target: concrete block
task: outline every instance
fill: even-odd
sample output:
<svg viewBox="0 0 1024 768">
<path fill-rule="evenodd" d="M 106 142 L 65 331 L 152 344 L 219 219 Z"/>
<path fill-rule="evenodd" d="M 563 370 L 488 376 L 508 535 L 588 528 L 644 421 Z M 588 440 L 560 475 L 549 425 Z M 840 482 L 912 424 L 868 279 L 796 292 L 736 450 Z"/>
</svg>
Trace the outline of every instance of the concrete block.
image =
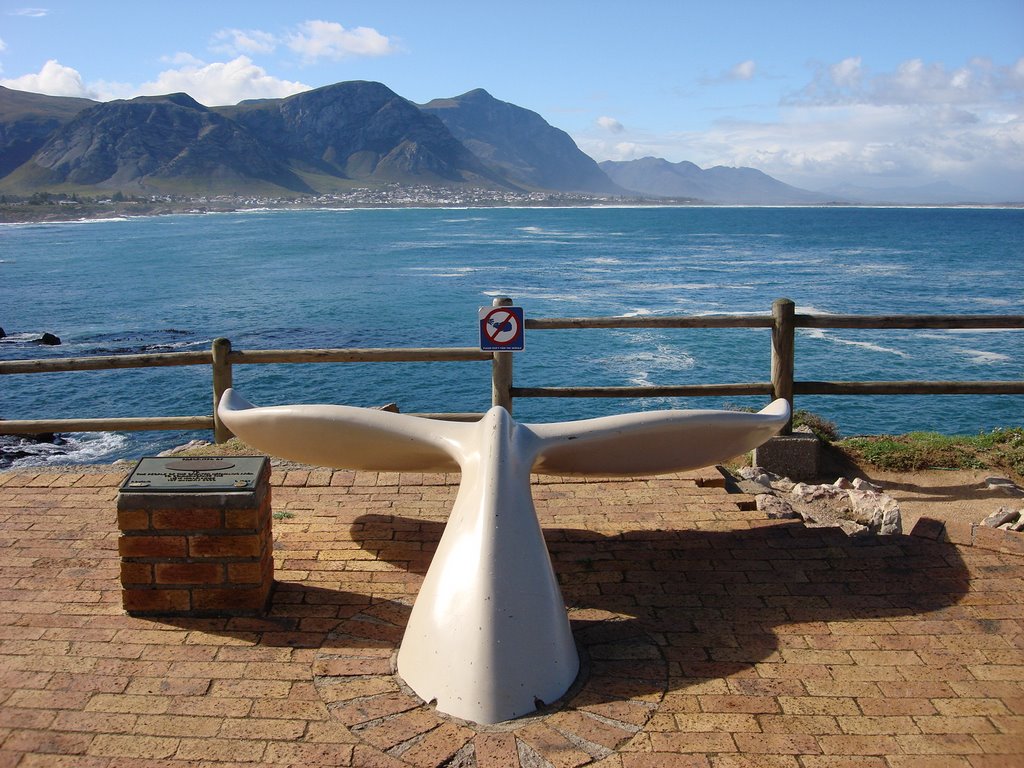
<svg viewBox="0 0 1024 768">
<path fill-rule="evenodd" d="M 820 441 L 814 434 L 797 432 L 790 435 L 773 437 L 753 452 L 753 463 L 769 472 L 798 481 L 810 481 L 816 479 L 820 472 L 822 450 Z"/>
</svg>

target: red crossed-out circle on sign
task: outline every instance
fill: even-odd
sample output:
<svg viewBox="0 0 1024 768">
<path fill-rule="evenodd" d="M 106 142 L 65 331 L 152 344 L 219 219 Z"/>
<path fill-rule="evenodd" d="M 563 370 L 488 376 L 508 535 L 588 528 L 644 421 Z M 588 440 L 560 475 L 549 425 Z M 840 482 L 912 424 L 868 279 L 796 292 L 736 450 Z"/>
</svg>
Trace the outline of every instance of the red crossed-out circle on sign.
<svg viewBox="0 0 1024 768">
<path fill-rule="evenodd" d="M 483 323 L 483 331 L 490 343 L 501 346 L 512 345 L 517 339 L 520 331 L 518 318 L 514 313 L 503 307 L 499 307 L 491 310 L 485 317 Z"/>
</svg>

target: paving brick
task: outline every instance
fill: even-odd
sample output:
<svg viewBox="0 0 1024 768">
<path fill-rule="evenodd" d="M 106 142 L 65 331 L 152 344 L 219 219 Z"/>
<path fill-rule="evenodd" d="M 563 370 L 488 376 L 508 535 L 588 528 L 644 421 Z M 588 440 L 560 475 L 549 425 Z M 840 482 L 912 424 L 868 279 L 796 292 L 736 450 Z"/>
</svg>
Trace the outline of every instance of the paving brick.
<svg viewBox="0 0 1024 768">
<path fill-rule="evenodd" d="M 701 755 L 686 755 L 662 752 L 654 753 L 625 753 L 621 755 L 621 768 L 710 768 L 712 764 L 708 757 Z M 791 766 L 785 768 L 797 768 L 795 763 Z M 749 768 L 759 768 L 759 766 L 752 766 Z M 771 768 L 769 765 L 764 768 Z"/>
<path fill-rule="evenodd" d="M 387 751 L 399 745 L 438 727 L 440 722 L 435 714 L 420 708 L 410 711 L 401 713 L 373 724 L 353 729 L 353 733 L 362 740 L 383 751 Z"/>
<path fill-rule="evenodd" d="M 88 755 L 111 757 L 118 757 L 138 759 L 152 759 L 171 758 L 177 751 L 181 740 L 174 738 L 170 738 L 136 735 L 114 735 L 102 734 L 95 737 L 88 750 Z"/>
<path fill-rule="evenodd" d="M 507 733 L 479 733 L 474 740 L 474 749 L 477 768 L 520 768 L 520 764 L 515 735 Z"/>
<path fill-rule="evenodd" d="M 176 758 L 193 762 L 200 761 L 235 761 L 241 763 L 260 761 L 268 745 L 263 740 L 211 738 L 190 738 L 180 740 L 180 744 L 175 754 Z"/>
<path fill-rule="evenodd" d="M 401 754 L 402 761 L 418 768 L 431 768 L 442 765 L 463 748 L 474 735 L 472 730 L 447 722 L 426 733 L 417 743 Z M 556 768 L 565 765 L 556 754 L 555 759 L 547 758 Z"/>
<path fill-rule="evenodd" d="M 650 741 L 652 749 L 657 752 L 668 752 L 684 754 L 689 753 L 709 753 L 732 752 L 738 750 L 731 734 L 727 733 L 650 733 Z"/>
</svg>

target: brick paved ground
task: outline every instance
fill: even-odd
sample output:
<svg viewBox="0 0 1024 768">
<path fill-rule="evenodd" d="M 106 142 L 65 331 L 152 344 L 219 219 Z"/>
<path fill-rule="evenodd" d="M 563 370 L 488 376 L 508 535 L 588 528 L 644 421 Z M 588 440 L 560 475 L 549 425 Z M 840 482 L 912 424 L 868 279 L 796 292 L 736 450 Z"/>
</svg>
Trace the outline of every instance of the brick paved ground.
<svg viewBox="0 0 1024 768">
<path fill-rule="evenodd" d="M 455 491 L 444 476 L 291 470 L 274 475 L 275 551 L 278 587 L 267 619 L 148 620 L 128 617 L 121 610 L 114 503 L 121 474 L 0 472 L 0 766 L 102 768 L 256 765 L 346 766 L 659 767 L 905 768 L 1022 766 L 1024 760 L 1024 557 L 978 546 L 959 546 L 910 535 L 862 544 L 831 531 L 759 519 L 746 498 L 699 485 L 699 475 L 635 481 L 562 482 L 549 479 L 535 485 L 537 505 L 588 670 L 566 702 L 527 720 L 486 728 L 442 718 L 412 696 L 392 673 L 391 659 Z"/>
</svg>

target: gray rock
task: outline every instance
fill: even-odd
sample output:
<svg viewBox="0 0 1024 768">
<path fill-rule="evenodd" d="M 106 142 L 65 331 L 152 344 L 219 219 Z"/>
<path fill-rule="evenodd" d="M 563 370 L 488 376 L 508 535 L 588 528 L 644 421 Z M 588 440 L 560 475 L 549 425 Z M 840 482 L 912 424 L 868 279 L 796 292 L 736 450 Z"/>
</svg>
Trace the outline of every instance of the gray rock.
<svg viewBox="0 0 1024 768">
<path fill-rule="evenodd" d="M 758 511 L 764 513 L 769 519 L 792 519 L 797 518 L 800 516 L 787 501 L 773 494 L 760 494 L 755 497 Z"/>
<path fill-rule="evenodd" d="M 1020 511 L 1012 509 L 1009 507 L 1002 507 L 998 510 L 990 514 L 982 521 L 982 525 L 988 527 L 997 528 L 1006 523 L 1012 523 L 1017 521 L 1021 516 Z"/>
<path fill-rule="evenodd" d="M 204 447 L 211 445 L 209 441 L 200 439 L 196 439 L 188 442 L 188 443 L 181 445 L 159 452 L 157 455 L 161 457 L 172 456 L 192 449 Z"/>
<path fill-rule="evenodd" d="M 868 535 L 873 531 L 867 526 L 861 525 L 853 521 L 847 520 L 843 520 L 839 522 L 838 527 L 850 537 L 859 537 Z"/>
<path fill-rule="evenodd" d="M 856 490 L 850 490 L 848 494 L 852 504 L 852 519 L 857 522 L 868 527 L 873 531 L 880 534 L 889 534 L 902 532 L 901 514 L 896 500 L 889 496 L 876 491 Z"/>
<path fill-rule="evenodd" d="M 901 513 L 897 504 L 893 499 L 893 505 L 889 508 L 884 510 L 881 527 L 878 533 L 881 535 L 897 535 L 902 534 L 902 522 Z"/>
<path fill-rule="evenodd" d="M 1008 478 L 993 476 L 984 479 L 985 489 L 1006 496 L 1024 496 L 1024 489 L 1021 488 Z"/>
<path fill-rule="evenodd" d="M 861 478 L 856 478 L 852 484 L 854 489 L 868 491 L 881 492 L 881 488 Z"/>
<path fill-rule="evenodd" d="M 790 491 L 791 495 L 798 500 L 807 503 L 826 500 L 835 500 L 843 497 L 847 494 L 843 489 L 828 485 L 809 485 L 805 483 L 797 483 Z"/>
</svg>

